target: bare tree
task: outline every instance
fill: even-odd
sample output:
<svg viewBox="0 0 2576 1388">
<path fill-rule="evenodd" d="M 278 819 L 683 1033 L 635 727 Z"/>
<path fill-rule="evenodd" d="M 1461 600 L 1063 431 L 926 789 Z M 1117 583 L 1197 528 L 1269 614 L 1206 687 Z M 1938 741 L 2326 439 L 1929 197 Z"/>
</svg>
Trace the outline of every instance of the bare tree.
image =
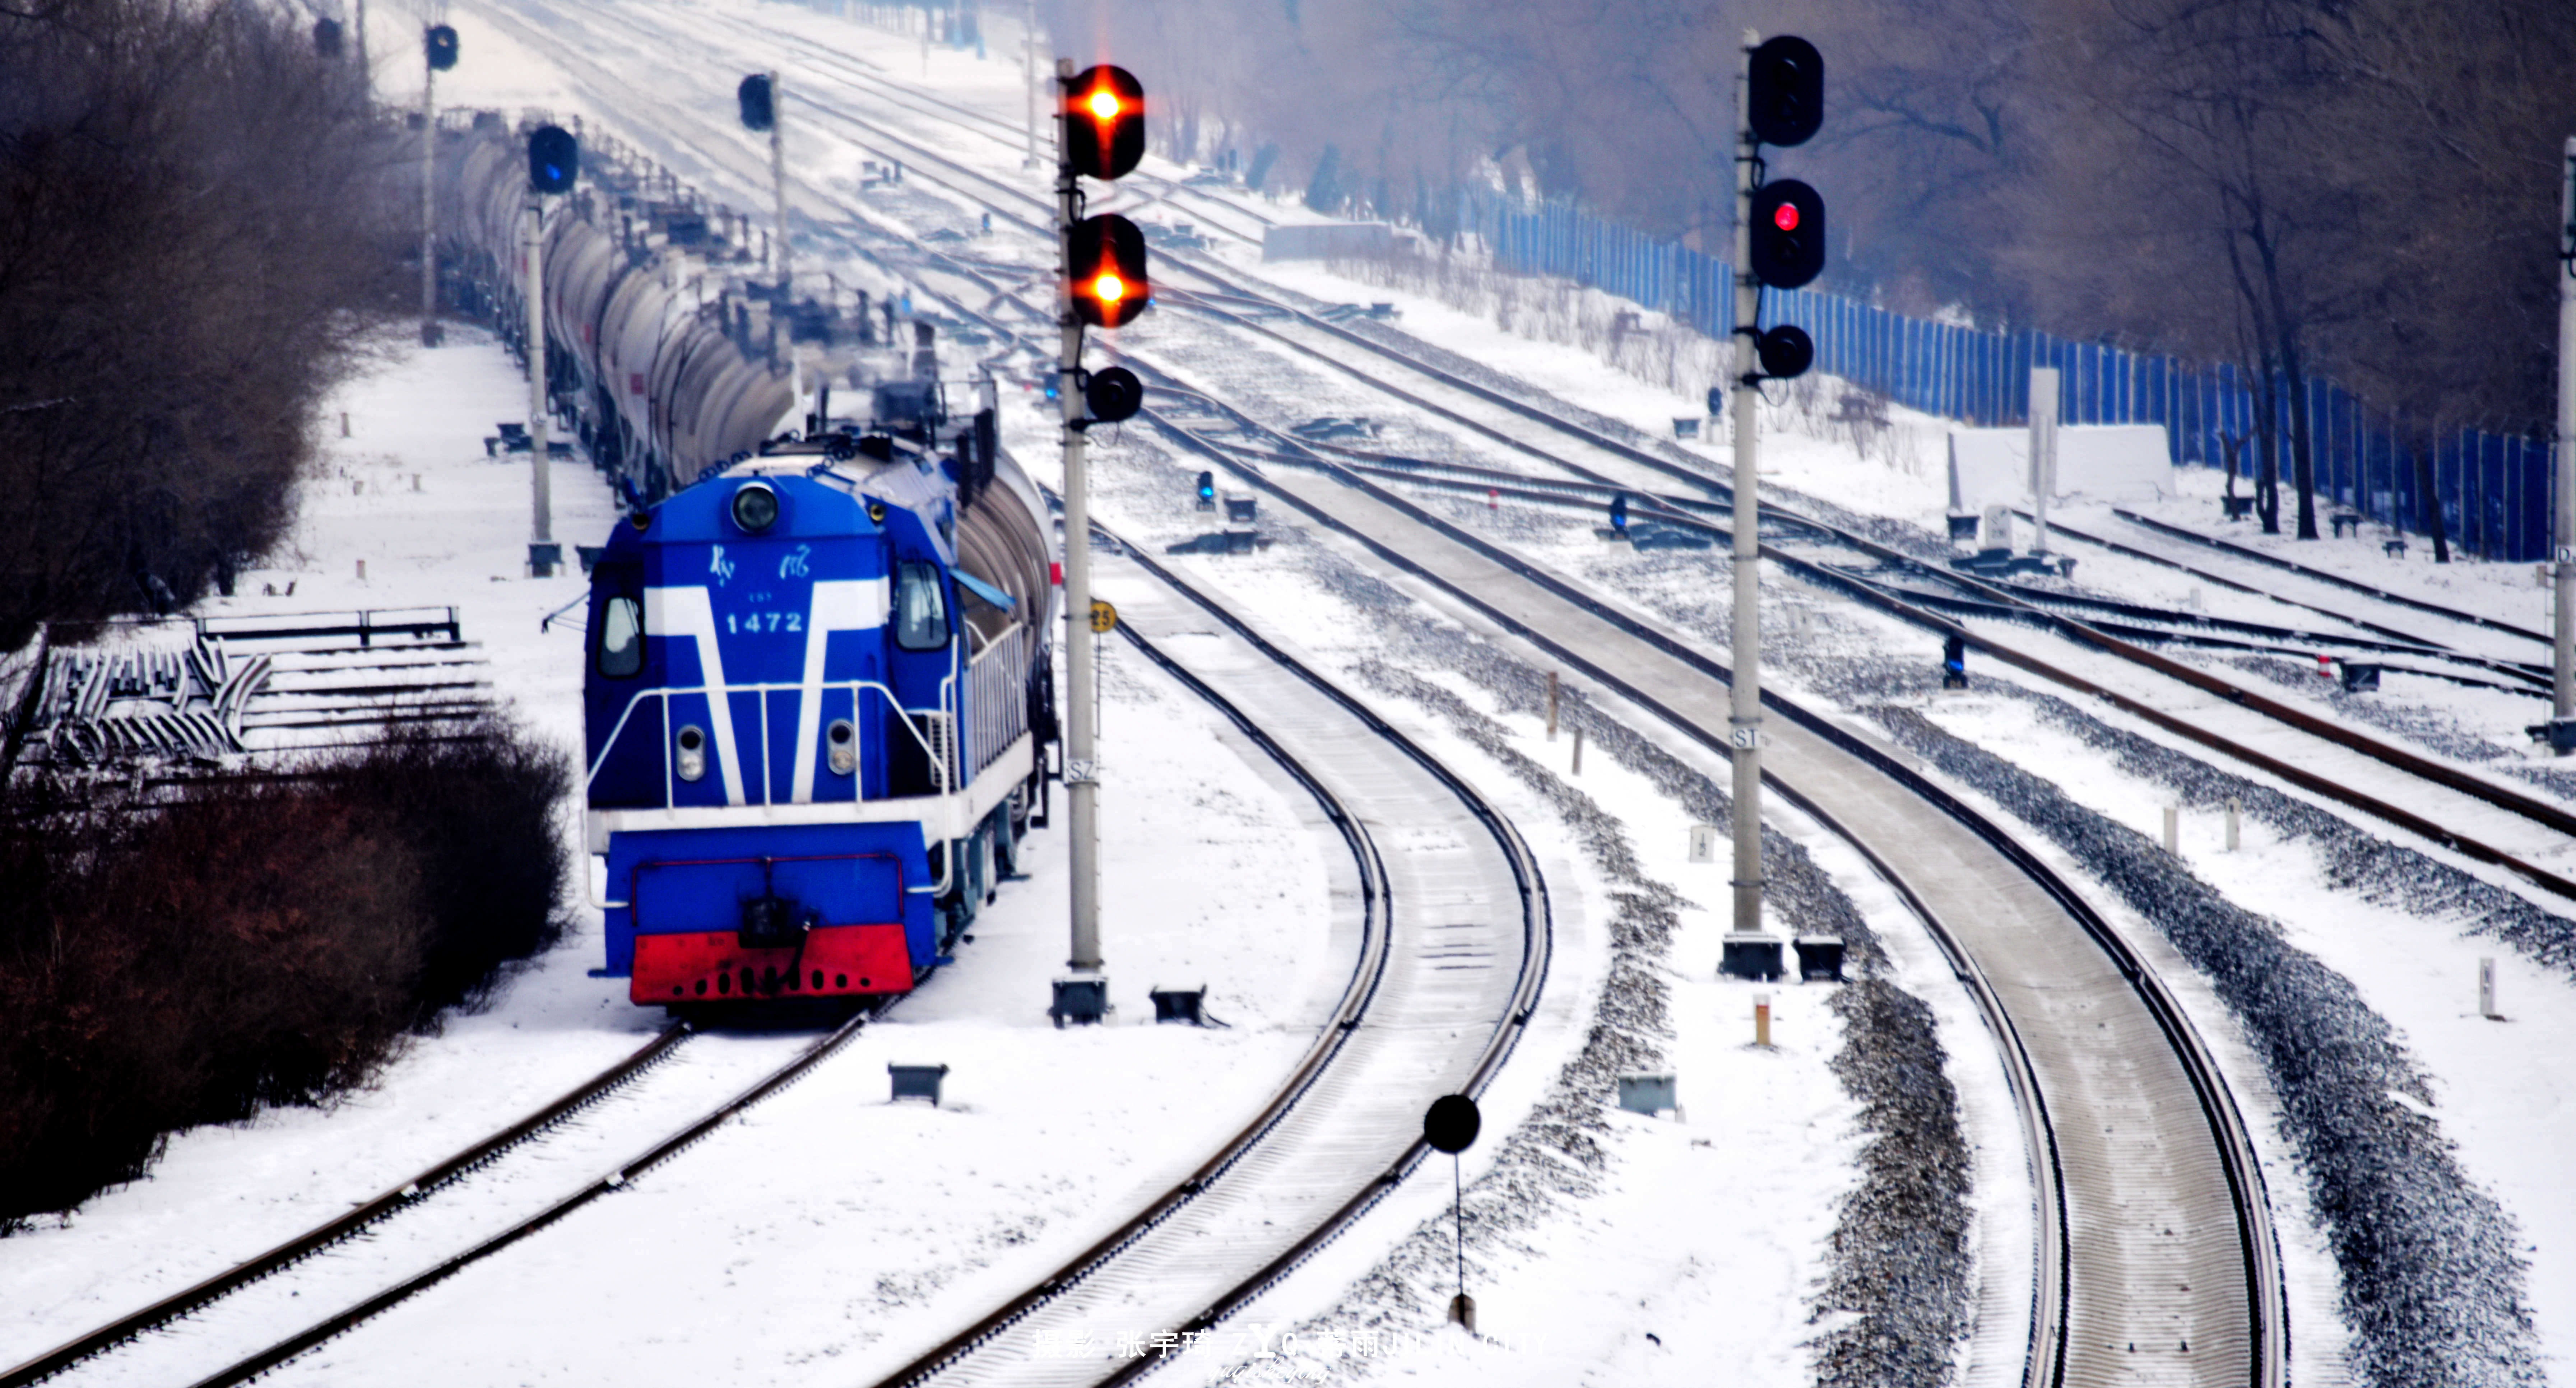
<svg viewBox="0 0 2576 1388">
<path fill-rule="evenodd" d="M 183 603 L 271 544 L 287 522 L 291 482 L 309 455 L 311 413 L 377 305 L 391 306 L 402 246 L 381 181 L 394 155 L 347 69 L 324 61 L 293 16 L 252 7 L 171 0 L 60 0 L 39 10 L 0 13 L 0 486 L 12 500 L 0 523 L 0 647 L 19 644 L 36 621 L 78 621 Z"/>
</svg>

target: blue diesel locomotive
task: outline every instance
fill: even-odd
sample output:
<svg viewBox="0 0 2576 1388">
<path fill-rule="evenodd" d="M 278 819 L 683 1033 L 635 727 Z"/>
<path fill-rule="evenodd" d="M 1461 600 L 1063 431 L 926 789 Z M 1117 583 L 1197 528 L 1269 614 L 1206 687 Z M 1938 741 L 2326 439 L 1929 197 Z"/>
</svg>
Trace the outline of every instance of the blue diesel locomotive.
<svg viewBox="0 0 2576 1388">
<path fill-rule="evenodd" d="M 877 388 L 878 414 L 907 416 L 893 427 L 838 427 L 767 446 L 623 520 L 592 571 L 585 694 L 589 850 L 608 859 L 606 975 L 629 977 L 633 1003 L 679 1007 L 762 998 L 877 995 L 906 991 L 944 955 L 1018 861 L 1022 833 L 1044 820 L 1048 746 L 1055 741 L 1050 642 L 1060 572 L 1045 500 L 995 445 L 990 409 L 944 440 L 933 386 L 919 382 Z"/>
</svg>

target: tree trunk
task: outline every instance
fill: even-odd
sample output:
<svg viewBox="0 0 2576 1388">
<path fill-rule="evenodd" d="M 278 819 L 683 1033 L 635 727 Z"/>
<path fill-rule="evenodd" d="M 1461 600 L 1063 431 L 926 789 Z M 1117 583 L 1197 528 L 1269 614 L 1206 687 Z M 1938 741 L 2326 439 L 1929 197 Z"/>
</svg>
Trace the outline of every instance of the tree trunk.
<svg viewBox="0 0 2576 1388">
<path fill-rule="evenodd" d="M 2286 333 L 2283 345 L 2284 377 L 2289 392 L 2293 481 L 2297 502 L 2296 539 L 2313 540 L 2318 538 L 2315 507 L 2313 441 L 2305 390 L 2306 384 L 2295 339 Z"/>
<path fill-rule="evenodd" d="M 2272 369 L 2268 354 L 2264 354 L 2259 369 L 2260 387 L 2255 396 L 2258 452 L 2254 474 L 2256 514 L 2266 535 L 2279 534 L 2278 462 L 2279 410 L 2277 375 Z"/>
<path fill-rule="evenodd" d="M 2438 455 L 2440 431 L 2438 425 L 2428 437 L 2427 445 L 2415 453 L 2419 516 L 2424 521 L 2433 545 L 2436 564 L 2448 564 L 2449 558 L 2445 519 L 2438 494 L 2435 461 Z"/>
</svg>

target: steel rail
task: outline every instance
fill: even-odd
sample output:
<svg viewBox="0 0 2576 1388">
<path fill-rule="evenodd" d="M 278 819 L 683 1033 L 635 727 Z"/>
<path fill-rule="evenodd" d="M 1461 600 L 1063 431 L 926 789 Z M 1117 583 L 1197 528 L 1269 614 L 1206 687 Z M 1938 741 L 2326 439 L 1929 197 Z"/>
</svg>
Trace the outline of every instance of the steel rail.
<svg viewBox="0 0 2576 1388">
<path fill-rule="evenodd" d="M 2161 554 L 2066 525 L 2060 517 L 2051 517 L 2050 532 L 2109 552 L 2192 576 L 2222 588 L 2261 597 L 2296 609 L 2320 614 L 2413 647 L 2446 651 L 2456 660 L 2481 663 L 2547 684 L 2549 669 L 2540 663 L 2470 655 L 2434 638 L 2371 621 L 2319 604 L 2309 602 Z M 2457 620 L 2447 609 L 2439 615 Z M 2027 519 L 2029 512 L 2015 512 Z"/>
<path fill-rule="evenodd" d="M 2051 605 L 2106 612 L 2135 619 L 2350 650 L 2441 660 L 2506 676 L 2520 683 L 2504 684 L 2436 670 L 2389 665 L 2389 670 L 2527 696 L 2547 679 L 2518 664 L 2470 654 L 2420 640 L 2384 641 L 2172 610 L 2079 593 L 2056 593 L 1998 584 L 2019 601 L 2007 605 L 1978 598 L 1915 594 L 1924 603 L 1962 608 L 2001 620 L 2029 620 L 2034 610 L 2051 611 Z M 1471 494 L 1505 496 L 1534 504 L 1593 509 L 1599 493 L 1633 496 L 1641 503 L 1630 515 L 1724 539 L 1730 531 L 1693 513 L 1731 514 L 1731 507 L 1585 481 L 1563 481 L 1471 465 L 1385 455 L 1305 439 L 1303 447 L 1370 461 L 1341 464 L 1359 474 L 1406 485 Z M 2312 657 L 2317 651 L 2223 639 L 2188 630 L 2166 630 L 2101 621 L 2100 630 L 2129 639 L 2167 642 L 2211 649 Z M 1246 456 L 1306 467 L 1309 459 L 1272 449 L 1225 445 Z"/>
<path fill-rule="evenodd" d="M 2233 1204 L 2251 1311 L 2257 1388 L 2283 1388 L 2287 1381 L 2287 1311 L 2277 1243 L 2252 1139 L 2215 1062 L 2171 992 L 2088 902 L 2012 834 L 1895 756 L 1773 689 L 1763 690 L 1764 705 L 1895 780 L 1909 792 L 1934 804 L 2009 859 L 2065 909 L 2109 956 L 2155 1018 L 2187 1075 L 2209 1126 Z M 1549 639 L 1486 595 L 1468 590 L 1252 469 L 1235 468 L 1256 486 L 1402 570 L 1426 581 L 1503 629 L 1551 654 L 1720 755 L 1730 751 L 1725 734 L 1702 728 L 1621 675 Z M 1555 595 L 1589 609 L 1599 620 L 1722 682 L 1732 682 L 1727 667 L 1650 626 L 1621 614 L 1504 548 L 1438 518 L 1365 479 L 1345 475 L 1345 484 Z M 2045 1242 L 2026 1385 L 2053 1387 L 2063 1382 L 2067 1236 L 2061 1204 L 2053 1246 Z M 1883 858 L 1856 839 L 1808 796 L 1766 769 L 1763 784 L 1854 845 L 1892 882 L 1901 882 Z M 2008 1020 L 1998 1030 L 2017 1093 L 2028 1058 Z M 1223 449 L 1158 420 L 1203 456 L 1224 457 Z M 2033 1171 L 2056 1169 L 2053 1129 L 2046 1148 L 2032 1152 Z M 1982 1007 L 1992 994 L 1977 979 L 1967 979 Z M 1935 921 L 1935 937 L 1948 953 L 1956 944 Z M 2042 1184 L 2062 1201 L 2062 1181 Z M 1921 911 L 1921 902 L 1907 891 L 1909 906 Z M 2042 1213 L 2043 1240 L 2051 1221 Z"/>
<path fill-rule="evenodd" d="M 2375 599 L 2548 645 L 2554 640 L 2549 634 L 2385 590 L 2286 559 L 2121 508 L 2114 507 L 2113 514 L 2144 529 L 2211 548 L 2234 557 L 2295 573 L 2305 578 L 2369 596 Z"/>
<path fill-rule="evenodd" d="M 2098 698 L 2166 729 L 2483 862 L 2504 868 L 2555 894 L 2576 900 L 2576 882 L 2375 797 L 2249 748 L 1905 603 L 1831 568 L 1803 561 L 1765 544 L 1763 554 L 1943 634 L 1955 635 L 2004 662 Z M 2075 618 L 2030 609 L 2062 634 L 2385 764 L 2567 834 L 2576 835 L 2576 814 L 2313 715 L 2143 648 Z M 1371 338 L 1280 303 L 1277 308 L 1307 326 L 1624 459 L 1652 468 L 1732 500 L 1729 484 L 1446 371 Z M 1383 392 L 1606 487 L 1619 483 L 1377 378 L 1238 312 L 1205 310 L 1316 357 Z M 2028 607 L 2005 590 L 1926 563 L 1913 555 L 1783 507 L 1771 506 L 1765 514 L 1815 531 L 1879 560 L 1932 576 L 2005 605 Z M 1019 198 L 1034 199 L 990 177 L 943 159 L 856 116 L 840 118 L 875 131 L 933 168 L 943 168 Z M 1190 258 L 1182 264 L 1245 301 L 1277 303 Z M 1298 449 L 1306 445 L 1267 426 L 1253 425 Z"/>
<path fill-rule="evenodd" d="M 2262 1254 L 2258 1251 L 2248 1258 L 2248 1278 L 2256 1287 L 2255 1304 L 2259 1307 L 2278 1307 L 2278 1276 L 2262 1273 Z M 2250 1157 L 2240 1145 L 2231 1168 L 2231 1187 L 2239 1192 L 2238 1207 L 2241 1231 L 2249 1202 L 2242 1196 L 2248 1180 L 2260 1178 L 2250 1167 Z M 2262 1334 L 2262 1330 L 2284 1324 L 2279 1314 L 2266 1314 L 2257 1330 L 2257 1342 L 2267 1360 L 2278 1361 L 2282 1337 Z M 1403 568 L 1415 568 L 1398 555 L 1386 556 Z M 2050 1323 L 2045 1316 L 2035 1318 L 2035 1343 L 2040 1332 L 2036 1328 Z M 2034 1365 L 2051 1357 L 2037 1352 L 2032 1357 Z M 2264 1376 L 2264 1382 L 2279 1382 L 2277 1371 Z M 2062 1364 L 2063 1345 L 2059 1342 L 2056 1359 Z M 1840 731 L 1827 726 L 1826 735 L 1833 738 Z M 2206 1108 L 2209 1091 L 2203 1088 L 2203 1101 Z M 1317 517 L 1329 525 L 1336 524 L 1328 517 Z M 1223 457 L 1216 450 L 1208 449 L 1210 456 Z M 2045 1377 L 2053 1379 L 2057 1372 L 2051 1369 Z M 2062 1261 L 2062 1242 L 2056 1255 Z M 1861 745 L 1865 754 L 1873 750 Z M 2200 1078 L 2214 1078 L 2214 1073 Z M 2034 1381 L 2040 1381 L 2035 1370 Z"/>
<path fill-rule="evenodd" d="M 197 1381 L 191 1388 L 226 1388 L 250 1381 L 548 1227 L 657 1166 L 734 1117 L 791 1084 L 847 1045 L 886 1004 L 856 1013 L 784 1065 L 717 1108 L 650 1147 L 615 1170 L 465 1250 L 449 1256 L 397 1284 Z"/>
<path fill-rule="evenodd" d="M 1216 599 L 1094 521 L 1093 530 L 1148 574 L 1205 611 L 1266 658 L 1311 687 L 1439 781 L 1491 833 L 1511 865 L 1523 911 L 1523 958 L 1510 1003 L 1485 1043 L 1464 1092 L 1480 1095 L 1507 1059 L 1530 1023 L 1552 959 L 1552 911 L 1534 858 L 1510 821 L 1453 771 L 1367 706 L 1279 647 Z M 1357 980 L 1305 1059 L 1267 1107 L 1191 1174 L 1090 1246 L 1000 1306 L 876 1382 L 879 1388 L 905 1388 L 931 1380 L 1035 1310 L 1095 1273 L 1208 1189 L 1214 1180 L 1243 1159 L 1314 1085 L 1363 1016 L 1369 998 L 1357 994 Z M 1376 926 L 1370 992 L 1385 967 L 1391 921 L 1384 904 L 1382 859 L 1364 823 L 1249 716 L 1125 622 L 1116 629 L 1143 654 L 1222 713 L 1303 785 L 1344 835 L 1361 863 Z M 1214 1293 L 1201 1310 L 1172 1329 L 1176 1334 L 1214 1326 L 1294 1270 L 1401 1183 L 1430 1150 L 1418 1136 L 1398 1157 L 1307 1233 L 1248 1277 Z M 1098 1382 L 1124 1383 L 1149 1366 L 1138 1360 Z"/>
<path fill-rule="evenodd" d="M 1840 567 L 1818 562 L 1766 542 L 1758 548 L 1763 557 L 1820 586 L 1834 587 L 1912 624 L 1962 641 L 2009 665 L 2093 698 L 2317 795 L 2337 801 L 2474 860 L 2500 867 L 2553 894 L 2576 902 L 2576 881 L 2383 799 L 2254 748 L 1974 631 L 1965 625 L 1904 600 L 1897 590 Z M 2576 824 L 2576 816 L 2365 738 L 2119 639 L 2097 626 L 2016 602 L 2005 589 L 1934 569 L 1901 552 L 1854 535 L 1841 541 L 1901 570 L 1948 578 L 1958 587 L 1987 594 L 1996 605 L 2016 608 L 2080 642 L 2109 650 L 2231 700 L 2292 723 L 2314 725 L 2330 741 L 2346 737 L 2462 781 L 2510 801 L 2506 806 L 2552 828 Z M 1141 415 L 1189 442 L 1193 449 L 1248 478 L 1259 474 L 1228 444 L 1204 438 L 1150 406 Z M 1358 489 L 1393 497 L 1367 479 L 1285 435 L 1247 420 L 1245 424 L 1309 455 L 1296 465 L 1336 474 Z M 1598 607 L 1604 616 L 1642 635 L 1647 629 L 1574 589 L 1560 595 Z M 1678 515 L 1674 521 L 1731 536 L 1731 529 Z M 1535 581 L 1556 582 L 1514 557 Z M 1409 513 L 1429 516 L 1405 501 Z M 1265 478 L 1257 484 L 1278 494 Z M 1796 525 L 1821 525 L 1798 517 Z"/>
<path fill-rule="evenodd" d="M 673 1052 L 694 1033 L 686 1022 L 671 1024 L 640 1049 L 530 1115 L 414 1175 L 405 1182 L 278 1246 L 26 1361 L 0 1375 L 0 1388 L 24 1388 L 202 1309 L 244 1287 L 363 1232 L 396 1213 L 419 1204 L 438 1189 L 496 1159 L 626 1085 Z"/>
</svg>

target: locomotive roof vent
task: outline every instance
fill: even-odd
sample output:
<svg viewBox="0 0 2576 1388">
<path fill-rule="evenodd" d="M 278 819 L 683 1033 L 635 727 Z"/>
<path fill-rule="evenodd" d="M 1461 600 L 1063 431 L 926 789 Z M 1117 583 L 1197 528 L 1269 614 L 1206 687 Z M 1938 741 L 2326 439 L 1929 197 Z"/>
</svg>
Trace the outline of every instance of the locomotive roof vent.
<svg viewBox="0 0 2576 1388">
<path fill-rule="evenodd" d="M 780 506 L 776 492 L 766 482 L 750 481 L 738 487 L 731 498 L 730 513 L 735 524 L 746 533 L 758 535 L 765 532 L 775 524 L 779 516 Z"/>
</svg>

